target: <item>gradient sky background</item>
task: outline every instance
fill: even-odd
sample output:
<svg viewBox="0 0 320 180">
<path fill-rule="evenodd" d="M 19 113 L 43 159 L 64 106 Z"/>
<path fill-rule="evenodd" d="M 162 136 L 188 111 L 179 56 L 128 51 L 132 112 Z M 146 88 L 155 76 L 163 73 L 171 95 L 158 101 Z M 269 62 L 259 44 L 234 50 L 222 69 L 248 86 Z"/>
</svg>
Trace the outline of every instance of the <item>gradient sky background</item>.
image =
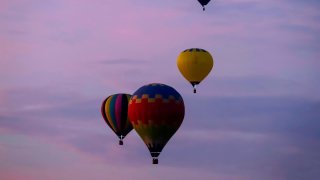
<svg viewBox="0 0 320 180">
<path fill-rule="evenodd" d="M 36 179 L 59 180 L 141 179 L 226 180 L 314 180 L 320 177 L 320 61 L 320 0 L 223 0 L 211 2 L 204 13 L 196 0 L 120 0 L 0 0 L 0 180 Z M 153 82 L 166 83 L 178 90 L 185 100 L 186 114 L 183 124 L 164 149 L 160 156 L 159 165 L 152 165 L 148 150 L 134 131 L 127 136 L 123 147 L 118 146 L 117 138 L 107 127 L 100 114 L 100 105 L 104 98 L 113 93 L 132 93 L 141 86 Z M 198 89 L 198 94 L 193 94 L 191 86 L 181 76 L 176 66 L 176 58 L 182 50 L 198 46 L 211 52 L 215 60 L 215 68 Z"/>
</svg>

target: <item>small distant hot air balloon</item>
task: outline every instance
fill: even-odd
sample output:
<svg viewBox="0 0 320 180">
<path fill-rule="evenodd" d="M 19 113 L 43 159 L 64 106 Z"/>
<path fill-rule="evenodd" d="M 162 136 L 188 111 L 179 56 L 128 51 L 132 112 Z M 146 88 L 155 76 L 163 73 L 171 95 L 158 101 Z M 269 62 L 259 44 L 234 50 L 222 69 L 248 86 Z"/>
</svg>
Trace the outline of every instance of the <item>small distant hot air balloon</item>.
<svg viewBox="0 0 320 180">
<path fill-rule="evenodd" d="M 184 77 L 186 79 L 190 82 L 194 89 L 194 93 L 196 93 L 196 85 L 197 85 L 209 74 L 213 67 L 214 63 L 213 59 L 210 53 L 205 50 L 197 48 L 190 48 L 192 49 L 187 49 L 180 53 L 180 54 L 177 59 L 177 65 L 179 70 Z"/>
<path fill-rule="evenodd" d="M 124 138 L 133 128 L 128 118 L 128 105 L 131 95 L 127 94 L 115 94 L 106 98 L 103 102 L 101 108 L 101 112 L 104 119 L 107 124 L 119 138 L 119 145 L 123 145 L 123 140 Z"/>
<path fill-rule="evenodd" d="M 142 139 L 148 148 L 153 159 L 153 164 L 158 164 L 158 157 L 164 147 L 172 136 L 173 136 L 180 126 L 183 120 L 184 116 L 184 103 L 182 98 L 180 94 L 173 88 L 163 84 L 155 83 L 146 85 L 138 89 L 132 96 L 130 100 L 129 105 L 128 115 L 131 122 L 134 128 L 139 135 Z"/>
<path fill-rule="evenodd" d="M 198 2 L 202 5 L 203 9 L 204 12 L 205 10 L 205 5 L 206 5 L 211 1 L 209 0 L 198 0 Z"/>
</svg>

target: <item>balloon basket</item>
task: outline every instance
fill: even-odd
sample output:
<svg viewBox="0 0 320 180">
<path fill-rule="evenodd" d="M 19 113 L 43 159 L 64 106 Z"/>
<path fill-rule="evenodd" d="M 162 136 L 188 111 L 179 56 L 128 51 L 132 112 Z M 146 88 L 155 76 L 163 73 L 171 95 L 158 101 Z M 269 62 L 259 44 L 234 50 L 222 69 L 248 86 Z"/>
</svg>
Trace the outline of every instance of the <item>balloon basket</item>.
<svg viewBox="0 0 320 180">
<path fill-rule="evenodd" d="M 123 141 L 121 140 L 119 140 L 119 145 L 123 145 Z"/>
<path fill-rule="evenodd" d="M 158 159 L 153 158 L 152 164 L 153 163 L 154 164 L 158 164 Z"/>
</svg>

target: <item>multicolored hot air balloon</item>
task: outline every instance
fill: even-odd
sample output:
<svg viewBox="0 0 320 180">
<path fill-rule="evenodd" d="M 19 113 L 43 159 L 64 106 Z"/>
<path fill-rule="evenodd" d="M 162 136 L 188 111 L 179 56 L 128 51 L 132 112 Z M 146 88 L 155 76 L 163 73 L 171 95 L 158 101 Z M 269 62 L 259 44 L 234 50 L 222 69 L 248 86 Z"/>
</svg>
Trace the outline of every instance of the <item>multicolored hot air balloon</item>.
<svg viewBox="0 0 320 180">
<path fill-rule="evenodd" d="M 190 48 L 192 49 L 187 49 L 180 53 L 180 54 L 177 59 L 177 65 L 179 70 L 184 77 L 186 79 L 190 82 L 194 89 L 194 93 L 196 93 L 196 85 L 197 85 L 209 74 L 213 67 L 214 63 L 213 59 L 211 55 L 208 51 L 202 49 L 196 48 Z"/>
<path fill-rule="evenodd" d="M 180 94 L 173 88 L 169 86 L 163 84 L 153 83 L 144 86 L 138 89 L 132 96 L 129 103 L 128 115 L 131 122 L 134 128 L 139 135 L 142 139 L 148 148 L 153 159 L 153 164 L 158 164 L 158 157 L 166 144 L 179 128 L 183 120 L 185 111 L 184 107 L 184 103 L 182 98 Z"/>
<path fill-rule="evenodd" d="M 203 9 L 204 12 L 205 10 L 205 5 L 206 5 L 211 1 L 209 0 L 198 0 L 198 2 L 202 5 Z"/>
<path fill-rule="evenodd" d="M 133 128 L 128 118 L 128 103 L 131 96 L 132 95 L 126 94 L 115 94 L 108 97 L 103 101 L 101 109 L 101 112 L 104 119 L 107 124 L 114 132 L 119 138 L 119 145 L 123 145 L 123 140 L 124 138 Z"/>
</svg>

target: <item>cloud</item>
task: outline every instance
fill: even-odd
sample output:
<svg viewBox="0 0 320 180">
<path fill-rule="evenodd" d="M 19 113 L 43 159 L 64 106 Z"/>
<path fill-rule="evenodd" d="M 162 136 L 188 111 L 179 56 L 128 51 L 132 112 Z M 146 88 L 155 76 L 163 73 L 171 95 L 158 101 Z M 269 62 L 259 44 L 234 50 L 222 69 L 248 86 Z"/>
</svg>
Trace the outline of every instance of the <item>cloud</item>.
<svg viewBox="0 0 320 180">
<path fill-rule="evenodd" d="M 140 60 L 131 59 L 127 58 L 122 58 L 120 59 L 114 59 L 99 61 L 100 64 L 113 65 L 118 65 L 116 64 L 122 65 L 120 64 L 135 65 L 142 65 L 146 63 L 148 63 L 148 61 Z"/>
<path fill-rule="evenodd" d="M 229 128 L 233 129 L 234 127 L 245 131 L 264 132 L 268 132 L 297 133 L 297 130 L 302 130 L 306 128 L 311 128 L 317 126 L 318 123 L 316 119 L 318 119 L 320 114 L 316 110 L 319 106 L 319 102 L 316 100 L 312 100 L 296 98 L 276 96 L 277 97 L 198 97 L 193 97 L 185 98 L 186 108 L 186 119 L 190 126 L 205 128 L 205 127 L 216 128 Z M 210 113 L 210 120 L 208 120 L 208 113 Z M 305 131 L 311 132 L 310 129 Z M 316 132 L 314 128 L 312 132 Z"/>
<path fill-rule="evenodd" d="M 168 165 L 181 166 L 191 166 L 201 168 L 209 167 L 218 172 L 225 172 L 229 174 L 250 174 L 250 178 L 254 179 L 257 177 L 288 179 L 289 178 L 298 179 L 317 176 L 316 168 L 319 158 L 316 153 L 320 147 L 318 140 L 320 136 L 317 129 L 320 125 L 318 121 L 320 115 L 317 110 L 319 107 L 319 101 L 291 98 L 276 97 L 272 98 L 250 97 L 236 98 L 232 97 L 228 98 L 217 97 L 207 98 L 198 98 L 189 98 L 186 103 L 187 113 L 184 122 L 177 133 L 168 144 L 163 151 L 160 158 L 164 161 L 169 161 Z"/>
<path fill-rule="evenodd" d="M 0 8 L 0 34 L 2 58 L 0 62 L 0 129 L 1 179 L 23 178 L 35 179 L 41 177 L 48 179 L 111 179 L 124 179 L 129 177 L 137 179 L 312 179 L 319 176 L 319 111 L 318 82 L 319 14 L 317 1 L 266 1 L 250 0 L 212 1 L 204 13 L 197 1 L 190 0 L 185 2 L 171 1 L 92 1 L 69 1 L 33 1 L 2 1 Z M 134 131 L 127 136 L 123 147 L 117 146 L 117 138 L 108 128 L 100 116 L 100 106 L 103 99 L 108 95 L 120 92 L 131 93 L 141 86 L 151 82 L 167 83 L 179 90 L 185 99 L 186 115 L 184 122 L 177 133 L 166 146 L 160 157 L 160 164 L 156 168 L 151 165 L 149 151 Z M 179 52 L 190 47 L 202 47 L 213 53 L 216 65 L 211 75 L 199 86 L 199 93 L 193 96 L 191 87 L 178 73 L 175 62 Z"/>
<path fill-rule="evenodd" d="M 317 129 L 320 125 L 318 121 L 320 115 L 317 110 L 319 106 L 319 101 L 299 98 L 283 97 L 219 97 L 185 96 L 185 101 L 187 110 L 184 122 L 179 130 L 164 149 L 160 157 L 160 162 L 164 168 L 170 168 L 177 172 L 181 169 L 191 169 L 195 172 L 203 171 L 209 177 L 219 177 L 229 179 L 233 177 L 241 177 L 245 179 L 254 179 L 258 177 L 272 178 L 277 179 L 292 177 L 289 173 L 298 169 L 303 176 L 313 176 L 318 173 L 314 170 L 317 162 L 311 160 L 318 157 L 315 153 L 319 151 L 320 145 L 317 141 L 320 136 Z M 117 145 L 117 138 L 108 128 L 102 120 L 99 113 L 99 107 L 95 99 L 90 100 L 82 99 L 75 95 L 69 94 L 63 94 L 51 96 L 50 92 L 37 93 L 30 91 L 29 93 L 38 94 L 37 98 L 33 99 L 28 93 L 21 96 L 16 97 L 22 102 L 27 102 L 33 106 L 24 107 L 24 103 L 15 111 L 15 116 L 2 116 L 0 123 L 1 127 L 8 130 L 9 134 L 15 133 L 32 137 L 39 137 L 48 142 L 54 142 L 58 147 L 76 152 L 78 156 L 84 157 L 100 163 L 113 164 L 130 170 L 131 166 L 146 166 L 150 164 L 150 156 L 146 147 L 133 130 L 125 140 L 125 146 L 121 147 Z M 41 102 L 53 102 L 52 106 L 36 106 Z M 61 104 L 55 104 L 54 98 L 58 102 L 64 102 Z M 311 161 L 311 166 L 306 162 Z M 302 157 L 297 159 L 296 156 Z"/>
<path fill-rule="evenodd" d="M 316 82 L 312 83 L 314 81 L 313 78 L 303 81 L 295 79 L 290 79 L 278 77 L 268 76 L 237 76 L 231 75 L 227 76 L 221 75 L 220 70 L 213 69 L 211 73 L 197 86 L 198 95 L 196 97 L 200 96 L 201 98 L 210 97 L 236 97 L 273 97 L 271 98 L 280 97 L 296 97 L 297 99 L 301 98 L 318 100 L 319 98 L 316 93 L 318 88 L 320 84 Z M 177 71 L 173 74 L 167 74 L 163 81 L 167 83 L 177 89 L 182 95 L 189 96 L 192 91 L 192 87 L 188 81 L 184 79 L 182 75 Z M 170 77 L 175 75 L 175 78 Z M 190 98 L 194 98 L 191 95 Z"/>
<path fill-rule="evenodd" d="M 269 139 L 269 138 L 273 138 L 271 134 L 260 133 L 231 130 L 226 129 L 226 130 L 219 130 L 198 129 L 198 128 L 195 130 L 189 129 L 180 133 L 179 134 L 179 138 L 184 139 L 190 141 L 199 141 L 203 143 L 204 142 L 209 142 L 213 143 L 217 141 L 231 141 L 235 140 L 252 142 L 259 143 L 263 143 Z"/>
</svg>

